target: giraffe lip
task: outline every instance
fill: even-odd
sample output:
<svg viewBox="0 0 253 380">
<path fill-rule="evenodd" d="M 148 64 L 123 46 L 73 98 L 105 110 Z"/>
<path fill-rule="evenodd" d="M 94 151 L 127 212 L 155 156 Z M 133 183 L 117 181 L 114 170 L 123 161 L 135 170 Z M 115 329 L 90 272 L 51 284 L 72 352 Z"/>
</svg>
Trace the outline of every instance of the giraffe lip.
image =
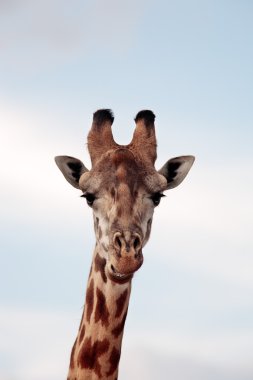
<svg viewBox="0 0 253 380">
<path fill-rule="evenodd" d="M 113 265 L 111 265 L 111 268 L 113 275 L 121 279 L 125 279 L 127 277 L 132 276 L 132 274 L 125 274 L 117 272 Z"/>
<path fill-rule="evenodd" d="M 133 273 L 128 274 L 124 274 L 117 272 L 114 266 L 112 265 L 111 264 L 110 268 L 111 269 L 107 271 L 109 278 L 114 282 L 119 283 L 117 284 L 122 284 L 126 283 L 132 279 L 133 275 Z"/>
</svg>

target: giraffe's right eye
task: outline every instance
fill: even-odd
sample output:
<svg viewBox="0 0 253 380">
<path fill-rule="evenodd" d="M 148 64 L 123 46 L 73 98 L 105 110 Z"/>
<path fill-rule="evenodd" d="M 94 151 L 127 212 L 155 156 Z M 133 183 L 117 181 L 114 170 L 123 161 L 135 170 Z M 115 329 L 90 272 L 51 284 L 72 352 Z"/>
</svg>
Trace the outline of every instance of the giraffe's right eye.
<svg viewBox="0 0 253 380">
<path fill-rule="evenodd" d="M 93 204 L 96 198 L 94 194 L 88 193 L 84 193 L 86 194 L 83 194 L 80 196 L 86 198 L 87 204 L 91 207 Z"/>
<path fill-rule="evenodd" d="M 160 202 L 161 198 L 165 196 L 164 194 L 158 192 L 154 194 L 149 198 L 151 198 L 154 204 L 154 206 L 158 206 Z"/>
</svg>

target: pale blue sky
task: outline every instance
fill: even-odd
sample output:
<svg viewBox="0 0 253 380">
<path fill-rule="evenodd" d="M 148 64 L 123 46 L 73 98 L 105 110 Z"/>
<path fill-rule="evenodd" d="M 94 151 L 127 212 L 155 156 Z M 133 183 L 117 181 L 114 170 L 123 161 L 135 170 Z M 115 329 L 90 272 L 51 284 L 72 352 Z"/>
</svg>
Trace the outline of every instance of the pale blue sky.
<svg viewBox="0 0 253 380">
<path fill-rule="evenodd" d="M 120 379 L 166 379 L 168 372 L 173 380 L 252 380 L 253 324 L 252 190 L 253 96 L 253 4 L 249 1 L 114 1 L 13 1 L 0 3 L 0 106 L 1 206 L 0 363 L 0 380 L 61 380 L 67 371 L 70 350 L 78 327 L 94 241 L 91 212 L 78 197 L 79 193 L 65 182 L 53 161 L 54 155 L 67 154 L 78 157 L 90 165 L 85 143 L 93 112 L 100 107 L 111 107 L 115 113 L 114 134 L 118 143 L 129 143 L 134 127 L 133 118 L 140 109 L 149 108 L 155 112 L 158 143 L 157 169 L 170 157 L 182 154 L 196 154 L 196 163 L 186 180 L 179 188 L 169 192 L 156 212 L 151 239 L 145 250 L 145 264 L 135 276 L 123 346 Z"/>
</svg>

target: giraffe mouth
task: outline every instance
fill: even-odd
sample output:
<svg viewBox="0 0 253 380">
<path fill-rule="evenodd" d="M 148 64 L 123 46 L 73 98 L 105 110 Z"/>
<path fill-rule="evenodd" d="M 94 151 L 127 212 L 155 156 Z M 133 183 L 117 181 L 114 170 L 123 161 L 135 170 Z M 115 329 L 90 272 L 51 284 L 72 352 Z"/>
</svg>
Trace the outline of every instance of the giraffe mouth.
<svg viewBox="0 0 253 380">
<path fill-rule="evenodd" d="M 109 278 L 113 281 L 121 284 L 129 281 L 133 277 L 133 273 L 125 274 L 117 272 L 114 266 L 112 265 L 111 264 L 110 269 L 108 272 Z"/>
</svg>

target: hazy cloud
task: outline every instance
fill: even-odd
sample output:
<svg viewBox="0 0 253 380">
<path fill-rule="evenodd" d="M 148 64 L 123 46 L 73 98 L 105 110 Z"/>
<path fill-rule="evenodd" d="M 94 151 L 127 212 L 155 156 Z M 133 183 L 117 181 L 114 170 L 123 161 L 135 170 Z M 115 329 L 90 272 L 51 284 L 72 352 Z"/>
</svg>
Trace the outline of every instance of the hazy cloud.
<svg viewBox="0 0 253 380">
<path fill-rule="evenodd" d="M 250 353 L 252 352 L 252 333 L 247 332 L 229 336 L 220 335 L 198 336 L 191 336 L 170 330 L 163 332 L 159 331 L 151 331 L 143 335 L 129 331 L 124 341 L 120 371 L 120 379 L 125 380 L 129 379 L 136 380 L 143 378 L 147 380 L 152 380 L 156 378 L 163 379 L 167 373 L 175 380 L 204 380 L 252 380 L 253 370 Z M 65 377 L 68 369 L 69 356 L 79 321 L 75 314 L 46 312 L 41 310 L 23 309 L 1 309 L 0 318 L 1 339 L 0 344 L 0 352 L 5 364 L 0 370 L 0 380 L 43 380 L 47 378 L 61 379 Z M 11 367 L 8 363 L 12 363 Z"/>
<path fill-rule="evenodd" d="M 25 1 L 21 2 L 14 2 L 9 6 L 4 6 L 0 16 L 0 29 L 1 65 L 8 69 L 12 68 L 18 70 L 31 70 L 35 71 L 47 66 L 75 60 L 77 56 L 88 56 L 93 50 L 97 52 L 101 51 L 101 57 L 107 52 L 124 54 L 136 38 L 136 29 L 148 4 L 145 0 L 122 2 L 111 0 L 106 2 L 99 0 L 88 2 L 75 1 L 70 3 L 66 1 L 55 1 L 51 2 L 47 0 L 42 2 Z"/>
</svg>

